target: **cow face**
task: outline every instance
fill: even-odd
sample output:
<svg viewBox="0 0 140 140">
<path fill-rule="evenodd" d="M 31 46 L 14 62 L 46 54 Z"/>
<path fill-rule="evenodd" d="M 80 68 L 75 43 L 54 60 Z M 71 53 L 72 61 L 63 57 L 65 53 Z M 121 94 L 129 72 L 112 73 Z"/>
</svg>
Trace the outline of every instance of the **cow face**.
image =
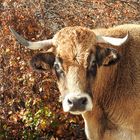
<svg viewBox="0 0 140 140">
<path fill-rule="evenodd" d="M 58 80 L 57 81 L 59 89 L 60 90 L 63 109 L 66 112 L 70 112 L 74 114 L 79 114 L 83 113 L 87 111 L 91 111 L 93 107 L 94 96 L 93 89 L 91 89 L 95 86 L 93 85 L 94 81 L 96 78 L 96 74 L 98 70 L 98 67 L 103 66 L 108 66 L 112 64 L 116 63 L 119 58 L 119 56 L 116 50 L 111 49 L 107 48 L 107 49 L 102 48 L 96 44 L 96 37 L 94 33 L 89 30 L 81 28 L 64 28 L 66 29 L 62 30 L 55 35 L 54 40 L 55 38 L 55 43 L 56 49 L 55 56 L 53 53 L 41 54 L 43 53 L 38 54 L 32 59 L 31 63 L 34 68 L 40 70 L 45 70 L 45 68 L 44 64 L 48 65 L 48 63 L 51 68 L 53 68 L 56 74 Z"/>
<path fill-rule="evenodd" d="M 87 111 L 91 111 L 93 107 L 94 99 L 93 86 L 94 88 L 94 81 L 96 80 L 96 76 L 98 72 L 98 67 L 109 66 L 116 63 L 119 59 L 119 54 L 115 49 L 107 48 L 103 48 L 98 45 L 98 43 L 107 43 L 118 46 L 122 44 L 127 40 L 127 36 L 123 38 L 116 38 L 96 36 L 92 30 L 86 28 L 80 27 L 68 27 L 59 31 L 53 38 L 53 39 L 35 42 L 29 42 L 23 38 L 12 29 L 10 29 L 19 42 L 24 45 L 31 49 L 37 49 L 46 48 L 46 46 L 50 46 L 46 49 L 49 49 L 51 45 L 56 47 L 53 47 L 53 52 L 44 53 L 40 53 L 34 56 L 31 61 L 31 66 L 35 69 L 42 71 L 48 70 L 48 66 L 54 70 L 56 74 L 58 80 L 57 81 L 59 89 L 60 90 L 63 109 L 66 112 L 70 112 L 74 114 L 81 114 Z"/>
</svg>

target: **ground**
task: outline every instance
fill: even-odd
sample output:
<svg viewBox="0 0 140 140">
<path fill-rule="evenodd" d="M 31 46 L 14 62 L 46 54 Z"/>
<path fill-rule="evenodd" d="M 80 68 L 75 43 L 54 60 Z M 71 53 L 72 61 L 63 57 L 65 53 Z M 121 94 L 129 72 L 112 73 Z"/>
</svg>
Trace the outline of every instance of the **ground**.
<svg viewBox="0 0 140 140">
<path fill-rule="evenodd" d="M 32 70 L 29 63 L 31 57 L 39 51 L 34 51 L 27 49 L 19 44 L 18 44 L 9 31 L 9 25 L 30 41 L 41 40 L 50 38 L 59 30 L 67 26 L 84 26 L 90 28 L 109 27 L 126 23 L 140 23 L 140 0 L 64 0 L 0 0 L 0 139 L 31 139 L 64 140 L 85 140 L 84 125 L 81 116 L 74 116 L 63 112 L 61 104 L 59 101 L 59 92 L 57 88 L 55 75 L 50 70 L 46 73 L 39 73 Z"/>
</svg>

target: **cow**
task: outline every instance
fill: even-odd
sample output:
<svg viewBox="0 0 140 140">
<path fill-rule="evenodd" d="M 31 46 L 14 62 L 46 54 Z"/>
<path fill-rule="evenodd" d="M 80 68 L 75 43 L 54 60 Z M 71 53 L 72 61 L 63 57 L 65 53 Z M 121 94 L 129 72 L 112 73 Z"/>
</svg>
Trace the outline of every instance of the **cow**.
<svg viewBox="0 0 140 140">
<path fill-rule="evenodd" d="M 46 71 L 46 66 L 49 66 L 56 74 L 58 87 L 62 96 L 60 96 L 62 102 L 63 110 L 69 113 L 82 115 L 85 125 L 85 131 L 87 139 L 92 140 L 140 140 L 140 25 L 132 24 L 126 24 L 108 28 L 107 28 L 91 29 L 79 26 L 70 27 L 66 27 L 57 32 L 52 39 L 33 42 L 27 40 L 18 34 L 14 29 L 10 28 L 12 33 L 21 44 L 32 50 L 43 49 L 48 51 L 45 53 L 39 53 L 34 56 L 31 61 L 31 65 L 35 70 Z"/>
</svg>

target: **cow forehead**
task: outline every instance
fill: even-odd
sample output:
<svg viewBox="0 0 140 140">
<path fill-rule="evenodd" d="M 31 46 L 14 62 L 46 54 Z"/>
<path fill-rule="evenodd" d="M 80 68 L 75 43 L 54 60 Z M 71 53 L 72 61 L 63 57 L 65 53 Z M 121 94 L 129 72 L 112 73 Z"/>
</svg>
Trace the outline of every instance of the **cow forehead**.
<svg viewBox="0 0 140 140">
<path fill-rule="evenodd" d="M 56 47 L 56 55 L 67 61 L 74 63 L 74 62 L 79 64 L 82 65 L 87 58 L 89 54 L 91 49 L 94 51 L 95 48 L 94 48 L 96 41 L 96 37 L 93 31 L 89 29 L 82 27 L 68 27 L 59 31 L 54 37 L 54 43 Z"/>
</svg>

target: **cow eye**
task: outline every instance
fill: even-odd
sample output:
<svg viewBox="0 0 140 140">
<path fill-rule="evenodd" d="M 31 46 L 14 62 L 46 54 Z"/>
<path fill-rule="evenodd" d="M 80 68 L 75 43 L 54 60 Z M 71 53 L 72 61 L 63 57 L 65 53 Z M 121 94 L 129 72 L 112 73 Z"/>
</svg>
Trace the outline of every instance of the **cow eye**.
<svg viewBox="0 0 140 140">
<path fill-rule="evenodd" d="M 62 69 L 60 68 L 59 64 L 55 63 L 54 66 L 55 72 L 58 79 L 60 79 L 60 77 L 62 77 L 64 73 Z"/>
<path fill-rule="evenodd" d="M 54 67 L 56 71 L 59 71 L 60 68 L 58 64 L 54 64 Z"/>
<path fill-rule="evenodd" d="M 62 70 L 59 65 L 60 64 L 55 63 L 54 66 L 54 68 L 57 73 L 61 73 L 62 71 Z"/>
<path fill-rule="evenodd" d="M 90 76 L 92 75 L 93 76 L 97 75 L 96 74 L 97 68 L 95 56 L 93 53 L 91 53 L 88 60 L 89 66 L 88 65 L 87 75 Z"/>
<path fill-rule="evenodd" d="M 92 61 L 90 64 L 89 69 L 89 71 L 94 71 L 94 70 L 96 66 L 96 61 Z"/>
<path fill-rule="evenodd" d="M 94 61 L 93 59 L 91 63 L 90 62 L 90 67 L 93 67 L 96 63 L 95 59 Z"/>
<path fill-rule="evenodd" d="M 96 75 L 97 67 L 96 62 L 91 63 L 93 64 L 88 68 L 88 75 L 91 76 L 91 75 L 94 76 Z"/>
<path fill-rule="evenodd" d="M 96 63 L 96 61 L 92 61 L 89 68 L 91 70 L 95 67 Z"/>
</svg>

